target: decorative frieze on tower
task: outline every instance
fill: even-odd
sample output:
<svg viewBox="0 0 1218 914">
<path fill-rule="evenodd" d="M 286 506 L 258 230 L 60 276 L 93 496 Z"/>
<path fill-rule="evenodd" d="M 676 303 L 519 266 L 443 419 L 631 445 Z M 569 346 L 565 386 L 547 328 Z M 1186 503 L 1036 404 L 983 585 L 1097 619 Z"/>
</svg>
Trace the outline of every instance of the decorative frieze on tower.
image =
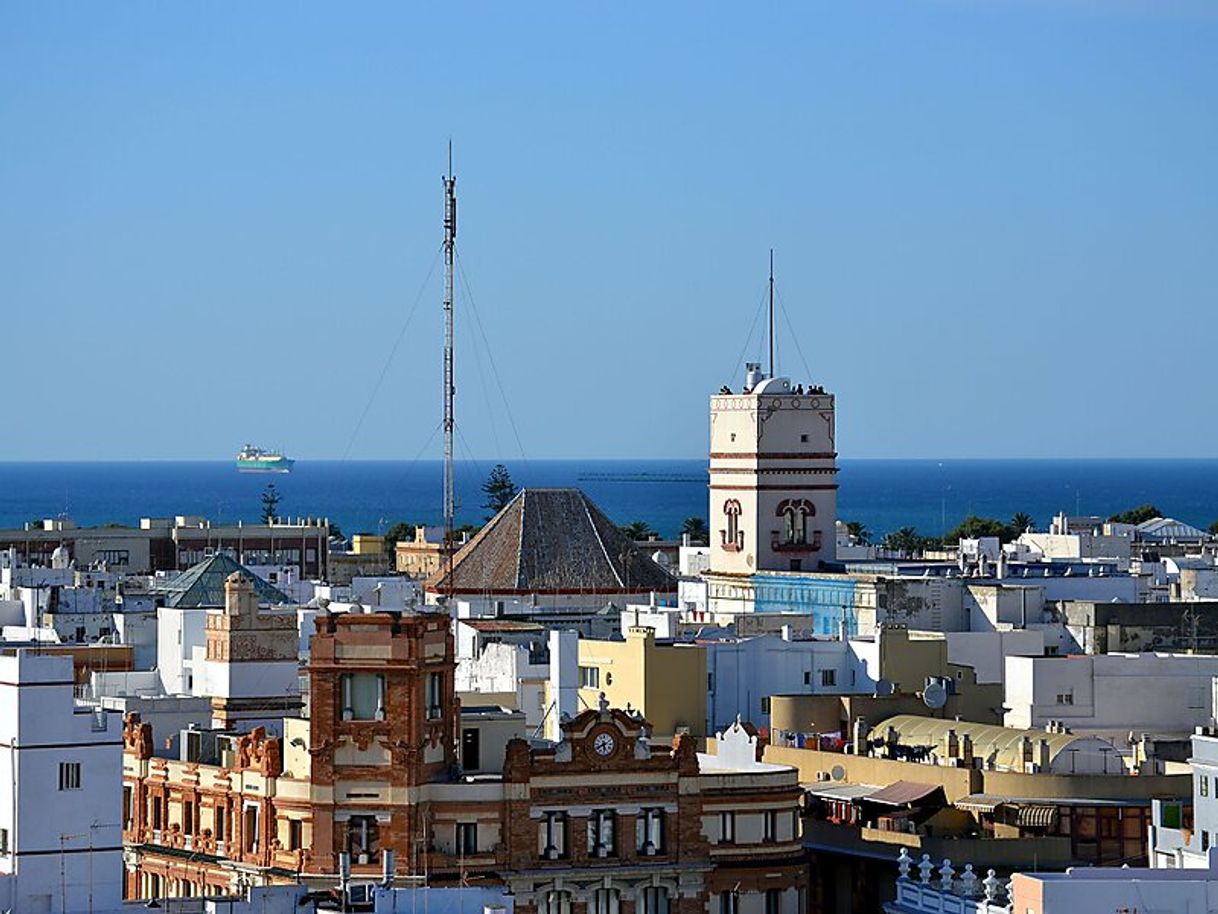
<svg viewBox="0 0 1218 914">
<path fill-rule="evenodd" d="M 711 573 L 747 576 L 760 571 L 815 571 L 822 561 L 834 560 L 837 481 L 834 396 L 818 386 L 793 385 L 787 377 L 765 377 L 755 364 L 750 364 L 745 388 L 738 394 L 725 388 L 710 400 L 710 456 L 709 525 L 711 532 Z"/>
</svg>

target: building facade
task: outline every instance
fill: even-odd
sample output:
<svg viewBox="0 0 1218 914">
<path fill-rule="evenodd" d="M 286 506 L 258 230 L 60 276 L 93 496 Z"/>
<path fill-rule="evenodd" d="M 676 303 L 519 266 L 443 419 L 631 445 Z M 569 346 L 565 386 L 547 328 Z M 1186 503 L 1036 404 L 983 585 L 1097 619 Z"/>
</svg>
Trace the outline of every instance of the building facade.
<svg viewBox="0 0 1218 914">
<path fill-rule="evenodd" d="M 310 717 L 284 719 L 281 740 L 260 727 L 248 733 L 216 733 L 214 751 L 189 761 L 157 755 L 161 735 L 133 716 L 125 728 L 124 815 L 128 897 L 141 899 L 231 890 L 234 886 L 295 881 L 330 885 L 347 859 L 354 879 L 378 880 L 390 850 L 399 875 L 425 876 L 431 884 L 509 885 L 519 910 L 564 914 L 663 914 L 712 910 L 711 903 L 754 914 L 797 914 L 806 877 L 796 820 L 800 794 L 795 769 L 758 762 L 757 737 L 741 725 L 724 734 L 719 755 L 698 755 L 689 736 L 653 746 L 647 720 L 603 702 L 560 723 L 561 742 L 541 746 L 513 737 L 494 750 L 486 733 L 475 772 L 467 771 L 473 718 L 463 716 L 454 692 L 455 653 L 449 617 L 443 613 L 366 613 L 317 616 L 310 668 Z"/>
</svg>

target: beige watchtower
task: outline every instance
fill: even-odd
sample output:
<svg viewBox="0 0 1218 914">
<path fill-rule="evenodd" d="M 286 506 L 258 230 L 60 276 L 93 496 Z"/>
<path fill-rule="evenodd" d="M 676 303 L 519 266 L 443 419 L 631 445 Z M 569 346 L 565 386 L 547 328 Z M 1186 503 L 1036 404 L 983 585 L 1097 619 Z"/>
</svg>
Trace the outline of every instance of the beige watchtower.
<svg viewBox="0 0 1218 914">
<path fill-rule="evenodd" d="M 819 386 L 793 385 L 789 378 L 766 376 L 757 364 L 749 362 L 745 387 L 739 394 L 725 389 L 710 399 L 710 446 L 709 525 L 711 532 L 711 573 L 748 576 L 760 571 L 816 571 L 820 562 L 834 559 L 837 481 L 834 396 Z"/>
</svg>

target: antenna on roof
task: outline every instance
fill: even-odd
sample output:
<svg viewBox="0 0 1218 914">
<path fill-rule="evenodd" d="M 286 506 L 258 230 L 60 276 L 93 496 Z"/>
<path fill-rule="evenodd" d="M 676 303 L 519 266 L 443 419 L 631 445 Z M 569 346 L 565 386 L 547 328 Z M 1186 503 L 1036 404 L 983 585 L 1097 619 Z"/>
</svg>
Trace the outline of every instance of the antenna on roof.
<svg viewBox="0 0 1218 914">
<path fill-rule="evenodd" d="M 774 351 L 774 263 L 773 248 L 770 249 L 769 290 L 769 375 L 771 378 L 775 376 Z"/>
<path fill-rule="evenodd" d="M 456 225 L 456 207 L 455 178 L 452 172 L 452 142 L 450 138 L 448 146 L 448 175 L 443 179 L 445 192 L 444 245 L 445 281 L 443 307 L 445 321 L 443 367 L 443 423 L 444 445 L 443 504 L 445 532 L 444 548 L 447 554 L 447 581 L 446 592 L 451 596 L 453 586 L 454 514 L 454 466 L 453 462 L 454 440 L 454 268 Z"/>
</svg>

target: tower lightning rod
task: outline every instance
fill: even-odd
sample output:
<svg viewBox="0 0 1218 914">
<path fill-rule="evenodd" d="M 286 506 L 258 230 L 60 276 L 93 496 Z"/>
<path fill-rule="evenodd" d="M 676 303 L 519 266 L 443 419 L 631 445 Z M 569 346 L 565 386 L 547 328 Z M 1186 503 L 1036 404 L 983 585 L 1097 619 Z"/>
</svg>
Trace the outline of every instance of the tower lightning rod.
<svg viewBox="0 0 1218 914">
<path fill-rule="evenodd" d="M 444 437 L 443 504 L 445 532 L 445 547 L 450 558 L 448 569 L 448 587 L 452 587 L 452 567 L 451 558 L 453 546 L 455 501 L 454 492 L 454 394 L 454 269 L 456 226 L 456 180 L 452 172 L 452 144 L 450 139 L 448 149 L 448 175 L 443 179 L 445 192 L 444 239 L 445 284 L 443 305 L 444 317 L 443 394 L 443 433 Z"/>
<path fill-rule="evenodd" d="M 771 247 L 770 253 L 769 288 L 769 377 L 775 377 L 774 340 L 774 259 L 773 250 Z"/>
</svg>

